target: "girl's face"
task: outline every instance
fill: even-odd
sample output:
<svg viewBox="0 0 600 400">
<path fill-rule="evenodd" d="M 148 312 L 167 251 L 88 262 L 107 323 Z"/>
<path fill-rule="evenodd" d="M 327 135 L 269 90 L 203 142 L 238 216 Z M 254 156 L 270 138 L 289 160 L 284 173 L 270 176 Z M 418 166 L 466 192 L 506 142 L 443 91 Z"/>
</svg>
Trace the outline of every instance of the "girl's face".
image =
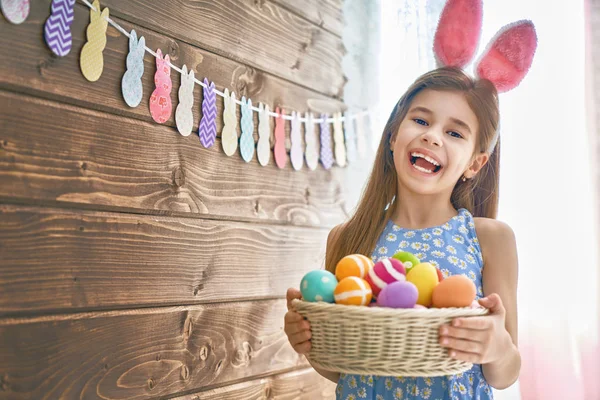
<svg viewBox="0 0 600 400">
<path fill-rule="evenodd" d="M 406 116 L 400 125 L 396 135 L 390 142 L 400 186 L 418 194 L 426 194 L 451 193 L 458 180 L 464 175 L 467 179 L 472 178 L 487 162 L 489 155 L 478 151 L 474 154 L 479 125 L 476 116 L 469 106 L 463 94 L 459 92 L 425 89 L 414 98 Z"/>
</svg>

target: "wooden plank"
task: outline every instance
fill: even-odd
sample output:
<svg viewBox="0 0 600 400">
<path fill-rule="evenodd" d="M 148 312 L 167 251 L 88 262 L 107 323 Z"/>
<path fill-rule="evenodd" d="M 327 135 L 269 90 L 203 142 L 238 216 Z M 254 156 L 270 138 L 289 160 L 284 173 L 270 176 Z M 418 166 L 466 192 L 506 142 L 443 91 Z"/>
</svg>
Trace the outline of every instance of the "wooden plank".
<svg viewBox="0 0 600 400">
<path fill-rule="evenodd" d="M 327 230 L 184 218 L 175 218 L 0 205 L 0 315 L 21 315 L 25 312 L 71 311 L 84 309 L 129 308 L 138 306 L 183 305 L 273 297 L 283 298 L 288 287 L 297 287 L 303 275 L 310 270 L 320 268 L 323 264 Z"/>
<path fill-rule="evenodd" d="M 126 68 L 126 58 L 128 51 L 128 39 L 110 25 L 107 32 L 108 40 L 103 52 L 104 62 L 104 71 L 98 82 L 90 83 L 80 74 L 79 55 L 86 38 L 86 31 L 89 21 L 89 9 L 78 2 L 75 7 L 75 18 L 71 28 L 73 35 L 73 47 L 69 56 L 57 58 L 48 49 L 39 31 L 49 14 L 49 1 L 31 3 L 31 12 L 27 20 L 22 25 L 10 25 L 5 27 L 6 34 L 0 35 L 0 51 L 5 55 L 0 67 L 0 87 L 85 107 L 152 122 L 148 106 L 149 98 L 154 88 L 154 75 L 156 68 L 154 58 L 147 53 L 145 57 L 145 72 L 143 78 L 143 100 L 137 108 L 131 108 L 124 102 L 121 92 L 121 80 Z M 221 90 L 228 88 L 235 91 L 238 98 L 245 96 L 251 98 L 254 103 L 263 102 L 273 108 L 279 106 L 286 110 L 322 112 L 331 113 L 345 108 L 341 102 L 243 64 L 192 46 L 183 42 L 113 17 L 120 24 L 127 30 L 135 29 L 139 36 L 144 36 L 149 47 L 153 49 L 160 48 L 169 53 L 175 65 L 185 65 L 194 70 L 197 78 L 202 79 L 206 76 Z M 195 105 L 193 109 L 195 127 L 199 124 L 202 95 L 201 87 L 196 85 L 194 92 Z M 174 109 L 178 103 L 179 73 L 172 71 L 173 88 L 171 98 Z M 220 116 L 223 109 L 223 99 L 218 96 L 217 107 Z M 222 117 L 217 119 L 217 129 L 219 136 L 222 128 Z M 165 124 L 175 127 L 174 113 Z M 14 37 L 19 37 L 19 45 L 15 46 Z M 289 123 L 285 125 L 289 137 Z M 258 122 L 255 115 L 255 127 Z"/>
<path fill-rule="evenodd" d="M 306 361 L 291 348 L 283 331 L 283 317 L 286 311 L 285 299 L 187 307 L 149 308 L 124 311 L 57 315 L 33 318 L 0 319 L 0 377 L 2 381 L 0 399 L 30 399 L 39 400 L 100 398 L 105 399 L 143 399 L 197 390 L 210 385 L 224 385 L 230 382 L 308 365 Z"/>
<path fill-rule="evenodd" d="M 272 0 L 276 3 L 328 31 L 333 33 L 339 37 L 342 37 L 344 25 L 343 12 L 343 0 L 305 0 L 301 2 L 293 0 Z"/>
<path fill-rule="evenodd" d="M 320 168 L 314 171 L 295 172 L 289 164 L 285 169 L 278 169 L 273 163 L 263 168 L 255 159 L 249 163 L 243 162 L 239 156 L 226 157 L 219 141 L 210 149 L 203 148 L 196 137 L 184 137 L 167 127 L 0 91 L 0 195 L 12 202 L 28 201 L 57 202 L 71 206 L 77 204 L 116 210 L 143 212 L 161 211 L 180 214 L 209 215 L 213 218 L 227 218 L 318 226 L 331 226 L 344 218 L 344 197 L 334 173 Z"/>
<path fill-rule="evenodd" d="M 335 399 L 335 384 L 319 375 L 314 369 L 310 368 L 244 382 L 224 387 L 172 398 L 172 400 L 262 400 L 266 399 L 281 400 L 331 400 Z"/>
<path fill-rule="evenodd" d="M 311 23 L 274 3 L 254 0 L 204 0 L 167 0 L 160 3 L 152 3 L 142 0 L 132 0 L 125 2 L 118 0 L 104 0 L 103 6 L 109 7 L 111 14 L 123 19 L 232 59 L 238 60 L 282 78 L 311 88 L 329 96 L 340 98 L 345 79 L 343 75 L 341 62 L 344 50 L 341 38 Z"/>
</svg>

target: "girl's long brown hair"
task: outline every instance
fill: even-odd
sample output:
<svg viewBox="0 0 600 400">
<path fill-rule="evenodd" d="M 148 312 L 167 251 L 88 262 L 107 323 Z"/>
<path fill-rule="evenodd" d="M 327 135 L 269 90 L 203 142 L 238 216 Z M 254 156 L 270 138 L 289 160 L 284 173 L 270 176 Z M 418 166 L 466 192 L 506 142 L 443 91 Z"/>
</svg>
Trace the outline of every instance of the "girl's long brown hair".
<svg viewBox="0 0 600 400">
<path fill-rule="evenodd" d="M 492 83 L 483 79 L 473 79 L 457 68 L 443 67 L 424 74 L 415 81 L 397 103 L 392 112 L 385 127 L 376 155 L 373 168 L 354 214 L 339 230 L 329 247 L 326 262 L 326 269 L 333 272 L 338 261 L 345 256 L 351 254 L 362 254 L 370 256 L 383 229 L 394 211 L 395 206 L 401 199 L 393 200 L 397 193 L 397 175 L 390 146 L 390 140 L 397 132 L 415 96 L 424 89 L 456 91 L 462 93 L 479 121 L 479 128 L 475 152 L 488 152 L 498 129 L 499 111 L 497 91 Z M 500 141 L 498 141 L 487 163 L 473 178 L 463 182 L 459 180 L 452 192 L 451 201 L 455 208 L 466 208 L 476 217 L 496 218 L 498 199 Z"/>
</svg>

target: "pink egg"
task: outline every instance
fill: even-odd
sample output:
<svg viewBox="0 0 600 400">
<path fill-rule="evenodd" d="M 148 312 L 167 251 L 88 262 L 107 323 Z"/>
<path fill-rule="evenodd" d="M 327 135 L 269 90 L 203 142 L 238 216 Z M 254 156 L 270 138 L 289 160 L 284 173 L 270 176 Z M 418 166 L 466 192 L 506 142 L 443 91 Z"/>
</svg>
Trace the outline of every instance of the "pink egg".
<svg viewBox="0 0 600 400">
<path fill-rule="evenodd" d="M 418 290 L 416 286 L 410 282 L 404 281 L 397 281 L 389 284 L 382 289 L 377 299 L 378 304 L 383 307 L 400 308 L 413 308 L 417 302 L 418 296 Z"/>
<path fill-rule="evenodd" d="M 412 308 L 419 309 L 426 309 L 428 308 L 424 306 L 419 304 L 414 304 L 416 305 Z"/>
<path fill-rule="evenodd" d="M 393 258 L 386 258 L 379 261 L 370 269 L 368 274 L 364 278 L 371 286 L 374 296 L 378 296 L 381 290 L 389 284 L 393 282 L 402 281 L 406 281 L 406 271 L 404 265 L 400 261 Z"/>
</svg>

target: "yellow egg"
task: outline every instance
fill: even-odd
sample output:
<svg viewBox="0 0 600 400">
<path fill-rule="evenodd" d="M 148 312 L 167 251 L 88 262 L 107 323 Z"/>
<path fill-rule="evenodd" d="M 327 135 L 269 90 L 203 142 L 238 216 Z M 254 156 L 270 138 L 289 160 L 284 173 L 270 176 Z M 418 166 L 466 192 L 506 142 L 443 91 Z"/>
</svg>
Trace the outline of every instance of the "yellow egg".
<svg viewBox="0 0 600 400">
<path fill-rule="evenodd" d="M 432 296 L 434 288 L 439 284 L 438 275 L 435 267 L 429 263 L 420 263 L 412 268 L 406 276 L 406 280 L 414 284 L 417 288 L 419 293 L 417 301 L 417 304 L 427 307 L 431 306 L 432 302 Z"/>
<path fill-rule="evenodd" d="M 433 306 L 438 308 L 449 307 L 469 307 L 475 298 L 476 296 L 476 289 L 475 285 L 468 277 L 461 275 L 454 275 L 443 280 L 433 291 L 432 302 Z"/>
</svg>

